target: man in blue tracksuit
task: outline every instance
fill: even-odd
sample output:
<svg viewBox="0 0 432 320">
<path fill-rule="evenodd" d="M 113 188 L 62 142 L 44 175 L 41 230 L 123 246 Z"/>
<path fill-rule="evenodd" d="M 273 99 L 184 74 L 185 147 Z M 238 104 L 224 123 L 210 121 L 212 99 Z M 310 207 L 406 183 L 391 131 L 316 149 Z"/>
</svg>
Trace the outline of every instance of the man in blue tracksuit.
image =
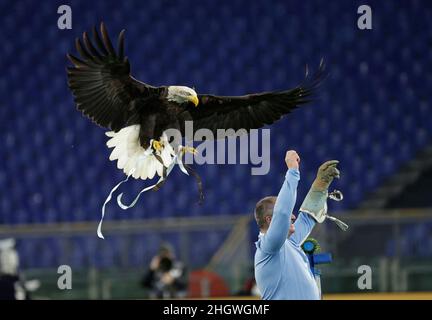
<svg viewBox="0 0 432 320">
<path fill-rule="evenodd" d="M 255 278 L 263 299 L 268 300 L 282 299 L 315 300 L 320 299 L 320 293 L 310 268 L 308 259 L 301 246 L 312 230 L 316 222 L 321 222 L 325 220 L 327 208 L 326 203 L 329 185 L 335 177 L 339 178 L 339 172 L 336 166 L 339 162 L 335 160 L 326 162 L 320 167 L 316 178 L 302 205 L 297 220 L 292 213 L 296 202 L 297 186 L 300 179 L 299 167 L 300 159 L 297 153 L 292 150 L 287 152 L 285 159 L 288 168 L 283 185 L 277 197 L 266 197 L 258 202 L 255 209 L 255 218 L 260 229 L 259 239 L 256 243 L 255 264 Z"/>
</svg>

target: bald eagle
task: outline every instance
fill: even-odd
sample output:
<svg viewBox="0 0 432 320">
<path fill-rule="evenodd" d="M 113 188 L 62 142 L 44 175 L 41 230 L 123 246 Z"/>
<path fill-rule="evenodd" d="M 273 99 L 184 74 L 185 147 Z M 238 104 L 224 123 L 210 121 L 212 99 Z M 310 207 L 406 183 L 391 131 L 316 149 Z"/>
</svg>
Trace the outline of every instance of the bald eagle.
<svg viewBox="0 0 432 320">
<path fill-rule="evenodd" d="M 117 167 L 137 179 L 152 179 L 155 175 L 162 176 L 165 169 L 171 165 L 177 151 L 170 144 L 164 132 L 168 129 L 177 129 L 185 136 L 185 121 L 193 121 L 193 131 L 205 128 L 210 130 L 216 135 L 218 129 L 250 130 L 274 123 L 297 107 L 310 101 L 315 90 L 323 78 L 324 65 L 321 60 L 320 69 L 311 77 L 307 72 L 303 84 L 288 90 L 252 94 L 241 96 L 219 96 L 207 94 L 197 94 L 194 89 L 184 86 L 152 86 L 137 80 L 132 75 L 129 61 L 125 54 L 124 46 L 125 30 L 121 31 L 118 37 L 118 49 L 114 49 L 105 25 L 101 22 L 99 34 L 95 26 L 93 30 L 93 42 L 87 32 L 83 32 L 82 39 L 77 38 L 75 44 L 80 57 L 69 54 L 67 56 L 74 66 L 67 68 L 68 85 L 73 94 L 77 109 L 100 126 L 109 129 L 107 146 L 113 149 L 109 160 L 117 160 Z M 182 152 L 196 152 L 193 148 L 182 147 Z"/>
</svg>

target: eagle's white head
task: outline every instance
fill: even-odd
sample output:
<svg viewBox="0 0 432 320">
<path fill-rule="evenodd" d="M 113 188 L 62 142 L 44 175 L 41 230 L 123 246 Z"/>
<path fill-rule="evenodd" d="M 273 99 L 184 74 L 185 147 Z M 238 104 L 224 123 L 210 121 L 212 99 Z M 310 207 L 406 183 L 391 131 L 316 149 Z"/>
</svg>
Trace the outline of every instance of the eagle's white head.
<svg viewBox="0 0 432 320">
<path fill-rule="evenodd" d="M 169 86 L 168 89 L 167 100 L 175 102 L 181 104 L 189 102 L 191 102 L 196 106 L 198 106 L 199 102 L 199 100 L 197 96 L 197 93 L 191 88 L 184 86 Z"/>
</svg>

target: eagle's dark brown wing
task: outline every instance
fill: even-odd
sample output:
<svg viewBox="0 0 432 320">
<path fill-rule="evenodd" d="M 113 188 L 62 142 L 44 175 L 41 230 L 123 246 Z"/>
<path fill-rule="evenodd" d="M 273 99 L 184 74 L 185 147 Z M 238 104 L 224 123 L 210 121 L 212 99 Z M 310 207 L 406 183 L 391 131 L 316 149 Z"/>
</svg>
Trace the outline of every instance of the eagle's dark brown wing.
<svg viewBox="0 0 432 320">
<path fill-rule="evenodd" d="M 200 129 L 205 128 L 210 129 L 216 138 L 217 129 L 233 129 L 237 131 L 242 128 L 247 130 L 259 128 L 273 123 L 299 106 L 311 101 L 312 97 L 325 75 L 325 66 L 322 60 L 318 70 L 313 76 L 309 76 L 307 71 L 305 81 L 300 85 L 290 90 L 260 93 L 241 96 L 230 96 L 198 95 L 199 99 L 199 103 L 198 107 L 187 111 L 180 115 L 180 121 L 183 127 L 185 120 L 193 121 L 193 126 L 194 132 Z"/>
<path fill-rule="evenodd" d="M 76 48 L 80 55 L 80 59 L 68 53 L 67 57 L 75 66 L 67 68 L 68 84 L 73 93 L 77 107 L 84 114 L 100 126 L 117 131 L 125 126 L 138 122 L 137 111 L 134 101 L 159 93 L 160 89 L 141 82 L 133 78 L 130 74 L 130 66 L 128 58 L 124 56 L 124 29 L 118 36 L 118 52 L 116 52 L 109 38 L 105 25 L 101 23 L 101 38 L 94 26 L 93 31 L 93 43 L 87 33 L 83 33 L 83 42 L 77 37 L 76 42 Z"/>
</svg>

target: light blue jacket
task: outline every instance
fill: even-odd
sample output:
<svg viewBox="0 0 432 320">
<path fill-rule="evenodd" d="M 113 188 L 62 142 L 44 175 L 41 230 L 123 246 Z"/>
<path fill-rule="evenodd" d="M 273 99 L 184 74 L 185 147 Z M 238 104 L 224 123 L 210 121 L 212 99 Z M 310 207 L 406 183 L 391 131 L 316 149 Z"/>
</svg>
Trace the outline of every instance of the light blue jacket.
<svg viewBox="0 0 432 320">
<path fill-rule="evenodd" d="M 289 169 L 285 176 L 285 180 L 276 201 L 270 226 L 265 234 L 261 233 L 257 242 L 255 243 L 257 248 L 255 255 L 255 278 L 263 299 L 268 300 L 316 300 L 320 299 L 320 295 L 319 290 L 309 265 L 308 259 L 306 255 L 302 250 L 301 245 L 308 236 L 315 224 L 315 220 L 307 214 L 300 212 L 295 222 L 295 233 L 287 238 L 291 223 L 291 215 L 295 206 L 297 191 L 297 186 L 300 179 L 300 172 L 296 169 Z"/>
</svg>

